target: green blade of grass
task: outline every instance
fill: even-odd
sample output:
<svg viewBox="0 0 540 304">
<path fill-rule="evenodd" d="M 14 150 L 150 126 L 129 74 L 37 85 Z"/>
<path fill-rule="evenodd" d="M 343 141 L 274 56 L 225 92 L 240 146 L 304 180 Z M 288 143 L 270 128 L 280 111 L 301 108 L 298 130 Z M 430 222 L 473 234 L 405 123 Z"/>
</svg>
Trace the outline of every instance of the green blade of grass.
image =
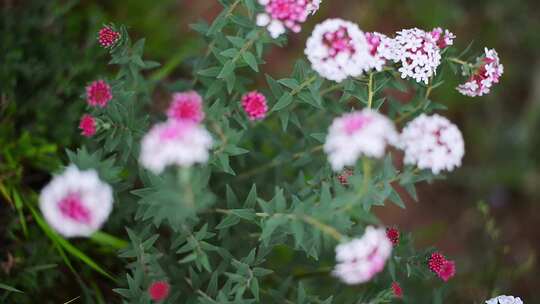
<svg viewBox="0 0 540 304">
<path fill-rule="evenodd" d="M 28 239 L 28 232 L 27 225 L 23 212 L 23 201 L 17 190 L 13 187 L 12 192 L 14 203 L 14 204 L 18 212 L 19 220 L 21 224 L 24 236 Z"/>
<path fill-rule="evenodd" d="M 99 244 L 112 247 L 115 249 L 122 249 L 127 247 L 128 246 L 128 242 L 106 233 L 104 232 L 98 231 L 91 235 L 90 239 L 95 242 Z"/>
<path fill-rule="evenodd" d="M 116 281 L 111 275 L 100 266 L 92 259 L 85 254 L 80 250 L 74 246 L 68 241 L 55 232 L 44 220 L 33 207 L 29 206 L 34 218 L 40 227 L 51 240 L 58 244 L 61 248 L 80 260 L 99 273 L 114 281 Z"/>
<path fill-rule="evenodd" d="M 0 191 L 4 197 L 10 204 L 14 205 L 18 213 L 19 221 L 20 221 L 25 238 L 28 238 L 28 231 L 26 221 L 24 217 L 23 210 L 23 204 L 21 199 L 20 196 L 15 188 L 12 189 L 13 197 L 13 198 L 10 196 L 8 191 L 2 183 L 0 183 Z"/>
<path fill-rule="evenodd" d="M 0 283 L 0 289 L 3 289 L 8 291 L 20 293 L 24 293 L 24 292 L 11 286 L 4 284 Z"/>
</svg>

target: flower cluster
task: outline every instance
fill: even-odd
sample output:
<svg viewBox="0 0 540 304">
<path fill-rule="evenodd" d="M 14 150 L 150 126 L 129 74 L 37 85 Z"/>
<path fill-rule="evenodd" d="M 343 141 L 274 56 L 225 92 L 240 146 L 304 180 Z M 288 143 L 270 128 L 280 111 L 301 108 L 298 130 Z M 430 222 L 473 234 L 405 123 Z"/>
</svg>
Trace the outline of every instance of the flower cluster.
<svg viewBox="0 0 540 304">
<path fill-rule="evenodd" d="M 369 61 L 370 68 L 381 71 L 386 62 L 386 60 L 389 56 L 389 50 L 391 50 L 392 40 L 383 34 L 376 32 L 369 32 L 365 34 L 367 42 L 369 46 L 369 53 L 371 57 Z"/>
<path fill-rule="evenodd" d="M 192 122 L 184 121 L 168 120 L 167 122 L 155 124 L 151 129 L 144 137 L 141 144 L 140 162 L 146 168 L 157 174 L 161 173 L 167 166 L 172 165 L 187 167 L 191 166 L 196 163 L 203 163 L 207 162 L 209 155 L 208 151 L 212 145 L 212 140 L 211 136 L 205 128 Z"/>
<path fill-rule="evenodd" d="M 261 120 L 265 118 L 268 108 L 266 98 L 263 94 L 257 91 L 253 91 L 248 93 L 247 93 L 242 97 L 241 104 L 249 119 L 253 121 L 257 120 Z"/>
<path fill-rule="evenodd" d="M 202 125 L 198 124 L 203 119 L 204 115 L 202 108 L 202 98 L 196 92 L 178 93 L 173 96 L 173 101 L 167 112 L 169 117 L 168 121 L 154 125 L 151 129 L 144 137 L 141 143 L 140 161 L 143 166 L 156 174 L 162 173 L 165 168 L 170 165 L 176 165 L 185 167 L 189 167 L 197 163 L 204 163 L 208 161 L 209 155 L 208 151 L 212 146 L 212 138 L 210 134 Z"/>
<path fill-rule="evenodd" d="M 108 217 L 112 210 L 113 198 L 112 190 L 110 186 L 99 179 L 97 172 L 93 170 L 81 171 L 75 166 L 71 165 L 60 175 L 53 178 L 51 182 L 41 190 L 39 200 L 40 208 L 47 222 L 57 231 L 66 237 L 89 236 L 99 229 Z"/>
<path fill-rule="evenodd" d="M 444 170 L 451 171 L 455 168 L 460 166 L 464 153 L 464 143 L 462 135 L 458 128 L 447 119 L 437 114 L 430 116 L 422 114 L 406 125 L 400 137 L 400 144 L 405 153 L 404 163 L 417 165 L 421 169 L 430 169 L 434 174 L 438 174 Z"/>
<path fill-rule="evenodd" d="M 437 42 L 431 33 L 425 31 L 417 28 L 405 29 L 398 32 L 395 38 L 392 39 L 385 54 L 388 60 L 391 60 L 401 65 L 398 70 L 401 74 L 401 78 L 412 78 L 416 81 L 428 84 L 430 78 L 436 74 L 437 69 L 441 62 L 441 53 Z"/>
<path fill-rule="evenodd" d="M 383 270 L 386 262 L 392 251 L 392 245 L 386 236 L 384 229 L 380 229 L 368 226 L 365 231 L 364 235 L 359 239 L 354 239 L 350 242 L 341 244 L 336 247 L 336 259 L 338 263 L 333 271 L 333 274 L 347 284 L 357 284 L 366 282 L 370 280 L 377 274 Z"/>
<path fill-rule="evenodd" d="M 354 174 L 353 170 L 349 169 L 350 168 L 345 168 L 341 173 L 337 175 L 337 178 L 340 184 L 344 186 L 347 186 L 348 184 L 348 178 L 352 176 Z"/>
<path fill-rule="evenodd" d="M 401 286 L 396 282 L 392 282 L 391 286 L 394 297 L 398 298 L 402 298 L 403 296 L 403 292 Z"/>
<path fill-rule="evenodd" d="M 195 123 L 199 123 L 203 120 L 205 115 L 203 109 L 203 101 L 201 96 L 197 92 L 193 91 L 189 91 L 187 92 L 177 93 L 173 94 L 172 101 L 167 111 L 167 114 L 170 119 L 190 121 Z"/>
<path fill-rule="evenodd" d="M 515 297 L 511 296 L 502 295 L 497 297 L 496 297 L 489 300 L 485 301 L 486 304 L 523 304 L 523 302 L 519 297 Z"/>
<path fill-rule="evenodd" d="M 384 154 L 388 144 L 396 145 L 398 139 L 398 135 L 392 122 L 386 117 L 370 109 L 365 109 L 360 111 L 349 113 L 335 119 L 330 127 L 329 132 L 324 146 L 324 150 L 328 155 L 329 161 L 332 167 L 336 171 L 340 171 L 346 166 L 350 166 L 354 165 L 359 157 L 363 155 L 370 157 L 381 158 Z"/>
<path fill-rule="evenodd" d="M 266 27 L 272 37 L 277 38 L 284 33 L 288 29 L 296 33 L 301 32 L 301 24 L 305 22 L 310 14 L 314 14 L 318 10 L 321 0 L 259 0 L 258 3 L 264 6 L 265 13 L 258 14 L 256 22 L 258 26 Z"/>
<path fill-rule="evenodd" d="M 439 27 L 432 29 L 431 34 L 437 45 L 441 50 L 453 45 L 453 41 L 456 37 L 453 33 L 446 29 L 443 29 Z"/>
<path fill-rule="evenodd" d="M 442 280 L 446 282 L 455 275 L 456 270 L 455 266 L 455 262 L 451 260 L 447 260 L 445 256 L 440 253 L 436 252 L 430 256 L 428 262 L 428 266 L 430 270 L 434 273 Z"/>
<path fill-rule="evenodd" d="M 497 52 L 493 49 L 489 49 L 485 48 L 485 55 L 477 59 L 477 62 L 472 73 L 472 74 L 467 82 L 458 86 L 457 89 L 461 94 L 472 97 L 481 96 L 489 93 L 492 86 L 498 82 L 504 71 L 504 67 L 500 62 Z"/>
<path fill-rule="evenodd" d="M 96 122 L 94 117 L 88 114 L 84 114 L 81 119 L 79 125 L 79 129 L 81 129 L 81 132 L 83 136 L 88 137 L 92 137 L 96 132 Z"/>
<path fill-rule="evenodd" d="M 398 232 L 400 231 L 395 228 L 387 228 L 386 230 L 386 234 L 389 240 L 392 242 L 393 246 L 397 246 L 399 243 L 400 233 Z"/>
<path fill-rule="evenodd" d="M 164 281 L 157 281 L 152 283 L 148 289 L 148 291 L 150 298 L 154 301 L 161 301 L 165 300 L 168 296 L 170 291 L 170 286 L 168 282 Z"/>
<path fill-rule="evenodd" d="M 102 108 L 107 106 L 108 102 L 112 100 L 113 97 L 111 88 L 105 81 L 101 80 L 96 80 L 86 87 L 86 98 L 88 105 L 95 107 L 100 107 Z"/>
<path fill-rule="evenodd" d="M 374 58 L 370 52 L 370 47 L 365 35 L 356 24 L 340 19 L 329 19 L 317 25 L 307 41 L 305 53 L 311 63 L 313 69 L 319 73 L 322 77 L 338 82 L 342 81 L 348 77 L 355 77 L 359 76 L 364 72 L 377 65 L 373 62 Z"/>
<path fill-rule="evenodd" d="M 98 33 L 98 41 L 100 45 L 104 48 L 110 48 L 114 46 L 118 41 L 120 38 L 120 33 L 119 33 L 115 31 L 110 27 L 108 26 L 104 26 Z"/>
</svg>

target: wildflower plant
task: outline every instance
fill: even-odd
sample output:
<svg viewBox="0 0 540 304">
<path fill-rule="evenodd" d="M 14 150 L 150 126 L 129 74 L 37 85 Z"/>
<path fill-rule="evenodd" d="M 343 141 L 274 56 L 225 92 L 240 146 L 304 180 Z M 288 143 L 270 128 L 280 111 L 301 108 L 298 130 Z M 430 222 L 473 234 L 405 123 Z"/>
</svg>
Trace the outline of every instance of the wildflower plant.
<svg viewBox="0 0 540 304">
<path fill-rule="evenodd" d="M 395 223 L 381 223 L 372 210 L 392 203 L 404 209 L 404 192 L 417 201 L 415 184 L 441 178 L 443 173 L 461 167 L 465 147 L 459 127 L 443 117 L 445 100 L 434 100 L 433 91 L 443 83 L 443 68 L 466 74 L 470 81 L 490 89 L 503 71 L 493 50 L 476 63 L 466 63 L 454 48 L 455 37 L 450 31 L 439 28 L 429 31 L 413 28 L 390 33 L 364 32 L 354 22 L 331 18 L 310 29 L 302 23 L 328 1 L 292 0 L 222 0 L 223 10 L 211 23 L 199 22 L 191 26 L 206 43 L 206 50 L 192 61 L 192 78 L 167 91 L 169 103 L 165 110 L 152 108 L 155 90 L 163 90 L 159 78 L 146 78 L 147 72 L 161 65 L 144 57 L 144 38 L 133 43 L 125 26 L 108 25 L 99 32 L 99 42 L 118 74 L 105 80 L 101 74 L 91 81 L 80 101 L 89 103 L 80 124 L 86 145 L 67 154 L 71 165 L 41 191 L 41 209 L 49 225 L 66 237 L 95 233 L 112 207 L 109 219 L 124 226 L 130 243 L 118 253 L 125 263 L 126 274 L 119 274 L 115 291 L 127 303 L 384 303 L 404 298 L 414 302 L 407 290 L 407 281 L 430 281 L 436 289 L 447 292 L 445 285 L 459 270 L 459 265 L 430 248 L 416 250 L 410 234 L 396 229 Z M 288 36 L 300 31 L 314 31 L 306 43 L 305 56 L 296 62 L 288 77 L 278 79 L 264 72 L 265 64 L 273 64 L 266 56 L 272 48 L 286 46 Z M 411 100 L 403 101 L 393 98 L 395 90 L 412 94 Z M 479 93 L 487 91 L 471 84 L 466 87 Z"/>
</svg>

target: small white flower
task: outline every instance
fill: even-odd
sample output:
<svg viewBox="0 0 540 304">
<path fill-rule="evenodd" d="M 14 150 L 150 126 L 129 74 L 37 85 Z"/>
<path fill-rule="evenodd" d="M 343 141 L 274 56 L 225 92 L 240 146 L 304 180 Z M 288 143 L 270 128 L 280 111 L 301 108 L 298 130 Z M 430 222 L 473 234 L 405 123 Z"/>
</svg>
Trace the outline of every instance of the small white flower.
<svg viewBox="0 0 540 304">
<path fill-rule="evenodd" d="M 88 237 L 100 228 L 107 219 L 112 210 L 113 200 L 113 195 L 111 187 L 100 180 L 95 170 L 80 171 L 76 166 L 70 165 L 61 175 L 55 176 L 49 184 L 42 189 L 39 199 L 40 208 L 43 214 L 45 219 L 54 230 L 66 237 L 75 237 L 79 236 Z"/>
<path fill-rule="evenodd" d="M 257 15 L 256 22 L 257 26 L 265 27 L 266 26 L 270 24 L 271 20 L 270 16 L 267 14 L 262 13 Z"/>
<path fill-rule="evenodd" d="M 359 239 L 354 239 L 347 243 L 340 244 L 336 248 L 336 258 L 337 264 L 332 273 L 346 284 L 357 284 L 364 283 L 372 279 L 375 275 L 383 270 L 386 262 L 390 256 L 392 251 L 392 243 L 387 237 L 384 229 L 376 228 L 368 226 L 365 231 L 364 235 Z"/>
<path fill-rule="evenodd" d="M 438 174 L 444 170 L 451 171 L 455 168 L 461 166 L 461 162 L 464 155 L 464 143 L 462 135 L 458 128 L 447 119 L 437 114 L 430 116 L 423 114 L 407 124 L 400 137 L 400 144 L 405 153 L 404 163 L 412 164 L 421 169 L 431 169 L 434 174 Z"/>
<path fill-rule="evenodd" d="M 502 295 L 495 298 L 485 301 L 486 304 L 523 304 L 523 302 L 519 297 L 515 297 L 511 296 Z"/>
<path fill-rule="evenodd" d="M 172 165 L 187 167 L 191 166 L 196 163 L 203 163 L 207 162 L 209 155 L 208 151 L 212 145 L 212 140 L 211 136 L 205 128 L 192 122 L 168 120 L 168 122 L 156 124 L 143 138 L 141 146 L 140 163 L 146 168 L 157 174 L 161 173 L 167 166 Z"/>
<path fill-rule="evenodd" d="M 322 1 L 323 0 L 310 0 L 312 1 L 307 1 L 307 9 L 309 13 L 314 14 L 315 14 L 316 10 L 317 12 L 319 8 Z"/>
<path fill-rule="evenodd" d="M 398 70 L 401 74 L 401 78 L 412 78 L 419 82 L 429 83 L 429 78 L 435 75 L 437 69 L 441 62 L 441 58 L 440 49 L 432 34 L 416 28 L 412 29 L 407 29 L 397 32 L 397 36 L 389 43 L 384 55 L 388 59 L 402 65 Z"/>
<path fill-rule="evenodd" d="M 281 21 L 277 20 L 272 20 L 269 24 L 267 28 L 269 32 L 271 37 L 275 39 L 276 38 L 277 38 L 286 31 L 285 27 Z"/>
<path fill-rule="evenodd" d="M 387 144 L 391 144 L 396 145 L 398 136 L 393 123 L 386 117 L 370 109 L 365 109 L 361 111 L 349 113 L 335 119 L 330 127 L 329 132 L 324 147 L 324 151 L 328 154 L 328 158 L 333 170 L 340 171 L 346 166 L 350 166 L 354 165 L 360 156 L 365 155 L 371 157 L 380 158 L 384 155 Z"/>
<path fill-rule="evenodd" d="M 317 25 L 307 41 L 305 52 L 314 70 L 318 72 L 321 76 L 333 81 L 340 82 L 350 76 L 355 77 L 359 76 L 365 71 L 370 70 L 372 57 L 370 54 L 370 48 L 363 32 L 354 23 L 340 19 L 329 19 Z"/>
</svg>

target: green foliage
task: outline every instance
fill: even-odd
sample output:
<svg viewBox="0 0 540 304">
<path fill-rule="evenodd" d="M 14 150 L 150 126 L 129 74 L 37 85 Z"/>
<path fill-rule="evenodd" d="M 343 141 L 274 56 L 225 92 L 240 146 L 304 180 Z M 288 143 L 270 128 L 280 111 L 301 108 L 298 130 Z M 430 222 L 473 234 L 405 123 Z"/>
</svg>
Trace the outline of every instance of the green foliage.
<svg viewBox="0 0 540 304">
<path fill-rule="evenodd" d="M 362 158 L 356 165 L 347 185 L 339 183 L 321 152 L 328 128 L 333 118 L 352 109 L 373 108 L 384 112 L 400 126 L 417 115 L 447 109 L 431 93 L 444 84 L 442 72 L 426 86 L 401 79 L 394 66 L 337 84 L 323 79 L 302 59 L 296 61 L 289 76 L 279 78 L 265 73 L 266 56 L 271 46 L 285 46 L 286 38 L 272 39 L 264 29 L 254 26 L 255 16 L 261 9 L 255 0 L 220 0 L 224 10 L 210 23 L 201 20 L 191 26 L 206 47 L 196 52 L 186 45 L 163 66 L 144 57 L 146 39 L 131 40 L 126 26 L 110 24 L 122 36 L 112 49 L 100 51 L 110 57 L 108 72 L 100 62 L 94 36 L 98 26 L 93 20 L 90 27 L 70 19 L 75 29 L 58 22 L 78 2 L 33 4 L 34 10 L 47 12 L 45 17 L 17 10 L 17 14 L 2 13 L 6 26 L 2 30 L 2 78 L 2 124 L 0 128 L 0 194 L 15 215 L 8 225 L 8 250 L 21 260 L 16 273 L 0 283 L 1 301 L 31 303 L 32 296 L 54 286 L 55 280 L 75 286 L 80 293 L 61 292 L 54 300 L 78 297 L 88 303 L 153 303 L 147 291 L 152 282 L 163 279 L 171 284 L 171 293 L 164 303 L 395 303 L 390 283 L 397 280 L 408 289 L 403 303 L 442 303 L 450 293 L 426 267 L 426 260 L 434 248 L 418 250 L 411 234 L 403 234 L 384 270 L 374 281 L 358 286 L 345 286 L 330 275 L 334 262 L 334 248 L 338 243 L 361 235 L 367 225 L 382 225 L 374 209 L 392 204 L 405 209 L 406 193 L 417 202 L 416 184 L 431 181 L 441 177 L 409 166 L 401 166 L 392 152 L 381 160 Z M 59 172 L 62 163 L 74 164 L 81 169 L 95 169 L 101 178 L 115 188 L 115 210 L 105 229 L 118 237 L 100 231 L 87 241 L 79 240 L 68 241 L 52 230 L 38 212 L 36 190 L 47 181 L 43 178 L 31 187 L 20 186 L 29 169 L 41 172 Z M 208 165 L 189 168 L 169 168 L 161 175 L 155 175 L 139 166 L 140 141 L 153 123 L 164 118 L 153 102 L 179 89 L 194 89 L 204 97 L 205 123 L 213 135 L 214 145 Z M 96 79 L 105 79 L 112 86 L 114 99 L 104 108 L 86 107 L 85 111 L 95 117 L 98 125 L 97 135 L 77 149 L 79 140 L 75 140 L 76 122 L 84 108 L 84 84 Z M 241 95 L 256 88 L 267 96 L 270 110 L 264 122 L 247 121 L 240 104 Z M 458 74 L 461 66 L 448 58 L 463 58 L 469 54 L 450 51 L 443 54 L 445 60 L 441 68 Z M 193 79 L 161 84 L 179 66 L 192 71 Z M 16 36 L 32 37 L 36 26 L 49 21 L 53 30 L 34 42 Z M 485 206 L 480 206 L 490 238 L 496 239 L 498 231 Z M 414 95 L 405 105 L 386 90 Z M 62 122 L 52 129 L 50 113 L 65 112 Z M 58 146 L 68 146 L 65 156 L 58 153 Z M 16 20 L 28 17 L 28 21 L 18 28 Z M 78 44 L 65 47 L 75 36 Z M 119 267 L 116 249 L 125 269 Z M 35 100 L 40 102 L 39 112 L 35 110 Z M 57 35 L 59 31 L 68 31 L 67 36 Z M 26 249 L 20 249 L 24 243 L 32 244 Z M 114 284 L 115 295 L 108 294 Z"/>
</svg>

